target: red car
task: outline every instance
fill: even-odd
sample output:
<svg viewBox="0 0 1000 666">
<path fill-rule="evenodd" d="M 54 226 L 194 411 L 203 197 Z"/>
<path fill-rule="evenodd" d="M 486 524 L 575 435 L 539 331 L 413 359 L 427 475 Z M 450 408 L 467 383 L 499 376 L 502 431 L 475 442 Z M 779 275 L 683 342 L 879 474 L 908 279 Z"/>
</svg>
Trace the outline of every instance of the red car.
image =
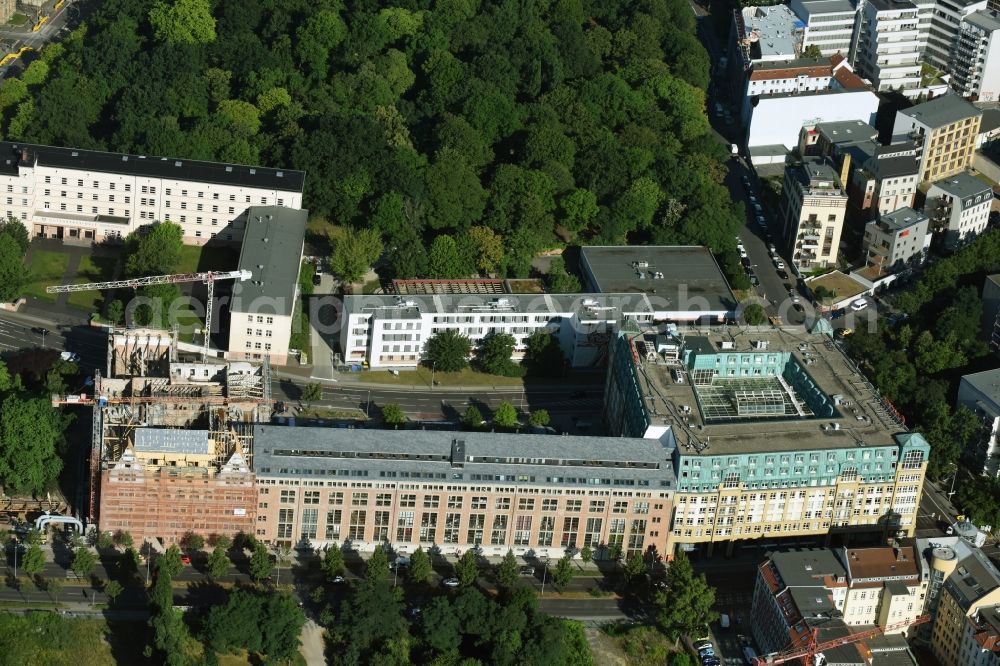
<svg viewBox="0 0 1000 666">
<path fill-rule="evenodd" d="M 192 562 L 190 557 L 186 555 L 182 555 L 181 557 L 181 561 L 183 565 L 187 566 L 191 565 L 191 561 Z"/>
</svg>

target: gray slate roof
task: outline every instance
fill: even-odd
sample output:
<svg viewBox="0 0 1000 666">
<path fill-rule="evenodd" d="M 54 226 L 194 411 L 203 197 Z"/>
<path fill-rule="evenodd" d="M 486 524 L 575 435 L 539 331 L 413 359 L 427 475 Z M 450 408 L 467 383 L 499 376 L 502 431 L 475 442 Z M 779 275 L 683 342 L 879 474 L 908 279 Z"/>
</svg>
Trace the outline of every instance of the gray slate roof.
<svg viewBox="0 0 1000 666">
<path fill-rule="evenodd" d="M 0 145 L 0 173 L 16 173 L 22 149 L 28 149 L 30 164 L 36 159 L 40 165 L 58 168 L 67 168 L 98 171 L 133 176 L 140 176 L 297 192 L 303 192 L 305 172 L 301 171 L 153 156 L 146 156 L 2 141 Z"/>
<path fill-rule="evenodd" d="M 966 375 L 961 378 L 961 383 L 966 384 L 981 394 L 984 398 L 989 400 L 995 405 L 1000 405 L 1000 369 L 990 370 Z"/>
<path fill-rule="evenodd" d="M 915 119 L 927 126 L 934 128 L 951 124 L 963 119 L 979 115 L 983 113 L 976 107 L 956 94 L 946 94 L 910 108 L 899 111 L 898 113 Z"/>
<path fill-rule="evenodd" d="M 238 281 L 233 288 L 233 297 L 230 310 L 234 312 L 273 312 L 280 315 L 291 315 L 294 305 L 308 212 L 279 206 L 264 206 L 249 208 L 238 268 L 251 271 L 252 277 L 247 281 Z"/>
<path fill-rule="evenodd" d="M 411 430 L 388 430 L 258 425 L 254 429 L 254 467 L 259 476 L 293 478 L 307 476 L 460 480 L 467 482 L 500 481 L 507 483 L 535 485 L 577 485 L 640 486 L 652 489 L 675 488 L 675 477 L 671 460 L 673 449 L 655 439 Z"/>
<path fill-rule="evenodd" d="M 964 200 L 971 197 L 987 192 L 992 192 L 992 187 L 982 180 L 968 173 L 963 171 L 934 182 L 933 185 L 943 190 L 950 195 Z"/>
</svg>

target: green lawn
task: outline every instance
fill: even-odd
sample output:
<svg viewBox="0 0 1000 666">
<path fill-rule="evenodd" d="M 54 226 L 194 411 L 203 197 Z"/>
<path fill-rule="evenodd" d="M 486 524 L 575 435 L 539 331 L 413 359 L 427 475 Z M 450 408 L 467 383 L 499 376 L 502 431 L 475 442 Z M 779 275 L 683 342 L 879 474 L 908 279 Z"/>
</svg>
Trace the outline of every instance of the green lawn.
<svg viewBox="0 0 1000 666">
<path fill-rule="evenodd" d="M 177 269 L 177 273 L 188 273 L 201 272 L 213 270 L 218 271 L 228 271 L 237 269 L 239 254 L 234 248 L 227 246 L 196 246 L 186 245 L 182 247 L 181 261 Z"/>
<path fill-rule="evenodd" d="M 28 23 L 28 16 L 19 12 L 15 12 L 11 17 L 7 23 L 8 26 L 13 27 L 17 27 L 22 26 Z"/>
<path fill-rule="evenodd" d="M 86 256 L 81 260 L 74 283 L 100 282 L 114 280 L 114 270 L 118 260 L 118 256 Z M 97 291 L 84 291 L 69 293 L 68 304 L 92 312 L 97 312 L 103 300 L 103 292 Z"/>
<path fill-rule="evenodd" d="M 35 251 L 32 255 L 31 264 L 28 271 L 28 279 L 24 289 L 24 296 L 49 301 L 55 301 L 58 294 L 49 294 L 45 292 L 45 287 L 60 284 L 69 262 L 69 256 L 63 253 L 47 251 Z"/>
<path fill-rule="evenodd" d="M 524 378 L 499 376 L 479 372 L 470 368 L 457 372 L 433 372 L 433 379 L 440 386 L 488 385 L 521 386 Z M 407 385 L 420 385 L 431 386 L 431 369 L 422 366 L 415 370 L 402 370 L 395 374 L 385 371 L 367 371 L 351 375 L 364 382 Z"/>
<path fill-rule="evenodd" d="M 203 322 L 201 317 L 197 316 L 188 303 L 177 310 L 176 323 L 178 327 L 179 339 L 185 342 L 200 344 L 204 342 L 203 333 L 199 332 L 203 329 Z"/>
</svg>

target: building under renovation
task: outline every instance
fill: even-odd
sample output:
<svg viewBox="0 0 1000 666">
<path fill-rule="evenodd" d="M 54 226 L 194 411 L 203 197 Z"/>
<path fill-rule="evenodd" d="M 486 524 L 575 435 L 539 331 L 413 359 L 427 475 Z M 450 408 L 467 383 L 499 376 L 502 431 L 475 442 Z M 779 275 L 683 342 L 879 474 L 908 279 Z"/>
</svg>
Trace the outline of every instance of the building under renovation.
<svg viewBox="0 0 1000 666">
<path fill-rule="evenodd" d="M 255 518 L 256 493 L 252 470 L 252 423 L 269 421 L 271 408 L 268 364 L 183 362 L 178 359 L 175 336 L 161 329 L 114 330 L 109 337 L 107 376 L 95 375 L 93 435 L 91 457 L 89 523 L 97 523 L 101 531 L 128 531 L 137 539 L 158 537 L 168 544 L 176 541 L 188 531 L 204 534 L 252 531 Z"/>
</svg>

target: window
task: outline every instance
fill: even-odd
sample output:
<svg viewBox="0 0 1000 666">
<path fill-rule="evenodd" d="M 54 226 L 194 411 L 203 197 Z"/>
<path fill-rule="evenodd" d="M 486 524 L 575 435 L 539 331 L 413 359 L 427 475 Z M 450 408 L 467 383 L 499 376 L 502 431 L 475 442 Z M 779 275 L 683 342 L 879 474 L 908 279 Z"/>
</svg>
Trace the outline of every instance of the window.
<svg viewBox="0 0 1000 666">
<path fill-rule="evenodd" d="M 414 512 L 410 511 L 399 512 L 397 523 L 397 527 L 396 540 L 408 542 L 412 541 L 412 537 L 414 521 Z"/>
<path fill-rule="evenodd" d="M 628 509 L 628 503 L 625 501 L 615 501 L 613 507 L 612 512 L 618 514 L 627 513 Z"/>
<path fill-rule="evenodd" d="M 487 497 L 481 496 L 474 496 L 471 500 L 471 508 L 474 510 L 478 509 L 481 510 L 485 510 L 487 507 Z"/>
<path fill-rule="evenodd" d="M 440 503 L 440 496 L 436 495 L 428 495 L 423 498 L 423 508 L 438 508 Z"/>
<path fill-rule="evenodd" d="M 499 511 L 506 511 L 510 510 L 511 503 L 511 499 L 508 497 L 497 497 L 495 500 L 495 509 Z"/>
<path fill-rule="evenodd" d="M 522 497 L 518 499 L 518 511 L 533 511 L 535 506 L 535 502 L 534 498 L 524 498 Z"/>
<path fill-rule="evenodd" d="M 390 515 L 389 511 L 375 511 L 375 529 L 373 537 L 376 541 L 389 541 Z"/>
<path fill-rule="evenodd" d="M 606 504 L 604 500 L 591 500 L 589 504 L 589 512 L 594 513 L 604 512 Z"/>
<path fill-rule="evenodd" d="M 367 512 L 362 510 L 355 510 L 351 512 L 348 535 L 348 539 L 353 540 L 364 540 L 366 521 L 366 516 Z"/>
<path fill-rule="evenodd" d="M 561 541 L 561 546 L 564 547 L 574 548 L 576 546 L 577 534 L 579 527 L 579 517 L 565 517 L 563 524 L 563 531 Z"/>
<path fill-rule="evenodd" d="M 482 543 L 484 532 L 485 518 L 485 514 L 471 514 L 469 517 L 469 524 L 467 534 L 467 543 L 478 545 Z"/>
<path fill-rule="evenodd" d="M 326 527 L 324 538 L 328 541 L 332 541 L 339 540 L 340 536 L 342 516 L 342 510 L 338 510 L 340 509 L 327 512 Z"/>
<path fill-rule="evenodd" d="M 446 543 L 459 543 L 460 539 L 461 519 L 461 514 L 457 513 L 447 513 L 446 516 L 444 536 L 443 541 Z"/>
<path fill-rule="evenodd" d="M 308 508 L 303 510 L 300 534 L 302 539 L 315 539 L 317 533 L 318 513 L 318 509 L 312 508 Z"/>
<path fill-rule="evenodd" d="M 493 526 L 491 533 L 491 545 L 504 545 L 506 542 L 506 538 L 508 523 L 508 516 L 504 514 L 499 514 L 494 516 Z"/>
<path fill-rule="evenodd" d="M 280 503 L 295 503 L 296 499 L 296 490 L 282 490 L 280 496 Z"/>
<path fill-rule="evenodd" d="M 353 493 L 352 496 L 352 506 L 366 506 L 369 502 L 369 498 L 367 493 Z"/>
<path fill-rule="evenodd" d="M 595 548 L 601 543 L 602 518 L 587 518 L 586 531 L 584 535 L 584 541 L 583 545 L 586 547 Z"/>
<path fill-rule="evenodd" d="M 539 527 L 538 540 L 538 546 L 552 546 L 554 527 L 555 516 L 543 516 Z"/>
<path fill-rule="evenodd" d="M 277 534 L 277 539 L 292 539 L 292 525 L 294 517 L 294 509 L 280 509 L 279 514 Z"/>
<path fill-rule="evenodd" d="M 542 499 L 542 511 L 551 512 L 557 511 L 558 501 L 557 499 Z"/>
<path fill-rule="evenodd" d="M 463 506 L 463 497 L 460 495 L 454 496 L 449 494 L 447 507 L 450 509 L 461 509 Z"/>
<path fill-rule="evenodd" d="M 438 515 L 435 513 L 422 513 L 419 536 L 419 542 L 432 543 L 436 541 L 436 528 Z"/>
<path fill-rule="evenodd" d="M 343 492 L 338 491 L 336 492 L 330 492 L 328 500 L 328 504 L 335 505 L 342 505 L 344 496 Z"/>
<path fill-rule="evenodd" d="M 566 500 L 566 512 L 580 512 L 582 508 L 582 500 Z"/>
<path fill-rule="evenodd" d="M 391 506 L 392 501 L 392 497 L 391 493 L 380 493 L 376 495 L 376 506 L 381 507 L 387 507 Z"/>
<path fill-rule="evenodd" d="M 399 507 L 416 507 L 416 494 L 404 494 L 400 496 Z"/>
<path fill-rule="evenodd" d="M 519 546 L 526 546 L 530 545 L 530 540 L 532 516 L 517 516 L 515 520 L 514 545 Z"/>
<path fill-rule="evenodd" d="M 304 496 L 303 503 L 308 505 L 311 504 L 319 504 L 320 492 L 318 491 L 305 491 Z"/>
</svg>

